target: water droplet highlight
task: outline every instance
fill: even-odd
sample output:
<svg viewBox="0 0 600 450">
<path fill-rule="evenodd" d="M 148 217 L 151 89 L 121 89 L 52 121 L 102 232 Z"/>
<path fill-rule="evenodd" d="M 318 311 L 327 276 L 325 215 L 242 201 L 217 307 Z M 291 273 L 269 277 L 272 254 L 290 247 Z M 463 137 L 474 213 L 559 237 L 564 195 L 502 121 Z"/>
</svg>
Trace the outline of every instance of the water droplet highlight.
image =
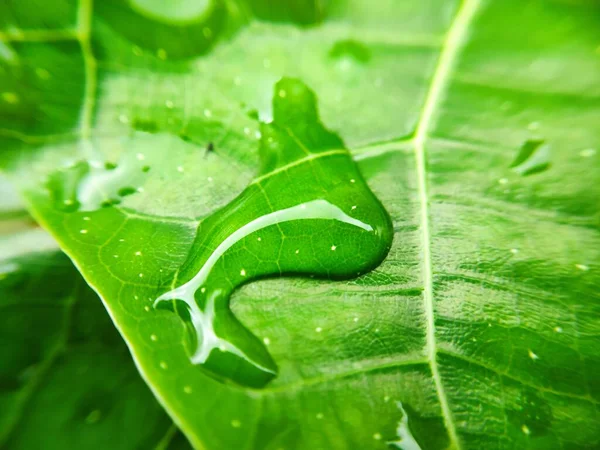
<svg viewBox="0 0 600 450">
<path fill-rule="evenodd" d="M 401 402 L 397 402 L 397 406 L 402 414 L 402 418 L 398 424 L 397 431 L 398 440 L 388 442 L 388 444 L 394 446 L 399 449 L 404 450 L 421 450 L 420 446 L 413 436 L 411 431 L 409 427 L 408 419 L 408 415 Z"/>
</svg>

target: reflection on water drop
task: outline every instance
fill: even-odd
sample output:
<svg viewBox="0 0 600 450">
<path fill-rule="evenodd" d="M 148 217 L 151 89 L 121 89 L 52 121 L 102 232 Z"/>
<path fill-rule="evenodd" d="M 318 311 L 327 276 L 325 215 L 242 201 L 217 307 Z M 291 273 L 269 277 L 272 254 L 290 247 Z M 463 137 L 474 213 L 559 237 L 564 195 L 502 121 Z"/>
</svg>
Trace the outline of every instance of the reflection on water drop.
<svg viewBox="0 0 600 450">
<path fill-rule="evenodd" d="M 232 202 L 203 221 L 187 261 L 183 264 L 180 278 L 183 284 L 160 295 L 154 302 L 155 307 L 176 312 L 186 324 L 190 361 L 218 379 L 227 379 L 246 386 L 262 387 L 276 375 L 277 367 L 266 347 L 269 338 L 259 339 L 243 326 L 228 308 L 231 293 L 241 284 L 260 277 L 299 274 L 329 278 L 350 278 L 370 270 L 381 262 L 390 248 L 393 230 L 388 214 L 368 187 L 339 137 L 325 129 L 318 119 L 314 94 L 301 82 L 285 79 L 275 86 L 273 107 L 274 122 L 261 128 L 261 171 L 249 186 Z"/>
<path fill-rule="evenodd" d="M 388 442 L 388 444 L 394 446 L 399 449 L 404 450 L 421 450 L 420 446 L 413 436 L 409 427 L 408 420 L 408 415 L 401 402 L 397 402 L 397 406 L 402 414 L 402 418 L 398 424 L 397 430 L 398 440 Z"/>
</svg>

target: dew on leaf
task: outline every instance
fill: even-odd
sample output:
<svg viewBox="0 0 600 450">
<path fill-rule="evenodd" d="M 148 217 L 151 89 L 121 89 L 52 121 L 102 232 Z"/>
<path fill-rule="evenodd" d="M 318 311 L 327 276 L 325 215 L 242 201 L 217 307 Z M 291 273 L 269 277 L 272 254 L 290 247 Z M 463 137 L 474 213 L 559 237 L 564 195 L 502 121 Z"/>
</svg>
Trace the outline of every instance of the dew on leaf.
<svg viewBox="0 0 600 450">
<path fill-rule="evenodd" d="M 202 221 L 202 233 L 197 236 L 190 252 L 189 261 L 182 265 L 181 279 L 189 280 L 161 295 L 153 302 L 156 308 L 174 304 L 179 306 L 168 310 L 177 312 L 186 324 L 189 333 L 188 348 L 190 360 L 202 370 L 219 380 L 226 379 L 245 386 L 262 387 L 277 375 L 277 367 L 266 347 L 267 341 L 254 335 L 239 322 L 229 309 L 229 302 L 232 292 L 245 281 L 288 273 L 311 277 L 352 278 L 377 266 L 389 252 L 393 230 L 388 214 L 366 184 L 340 137 L 325 128 L 318 118 L 315 94 L 299 81 L 285 78 L 275 85 L 273 100 L 273 122 L 262 125 L 259 148 L 260 169 L 256 177 L 240 195 L 223 208 Z M 303 252 L 303 258 L 290 257 L 290 252 L 281 252 L 277 260 L 277 271 L 270 265 L 258 266 L 255 260 L 272 261 L 275 244 L 281 246 L 288 239 L 294 239 L 300 247 L 319 250 Z M 266 232 L 269 237 L 269 245 L 254 246 L 252 254 L 246 247 L 246 238 L 259 241 Z M 346 214 L 353 205 L 358 211 L 353 218 Z M 243 132 L 250 135 L 251 129 L 246 127 Z M 236 267 L 224 262 L 235 261 Z M 317 327 L 315 331 L 319 334 L 323 328 Z M 323 143 L 315 148 L 313 142 Z"/>
<path fill-rule="evenodd" d="M 517 155 L 509 167 L 522 176 L 526 176 L 536 174 L 547 170 L 550 166 L 550 146 L 543 140 L 527 140 L 521 147 Z"/>
<path fill-rule="evenodd" d="M 596 153 L 596 149 L 592 148 L 586 148 L 588 149 L 584 149 L 579 152 L 580 156 L 585 157 L 591 157 L 595 155 Z"/>
<path fill-rule="evenodd" d="M 589 270 L 589 266 L 582 264 L 576 264 L 575 267 L 579 270 L 583 271 L 587 271 Z"/>
</svg>

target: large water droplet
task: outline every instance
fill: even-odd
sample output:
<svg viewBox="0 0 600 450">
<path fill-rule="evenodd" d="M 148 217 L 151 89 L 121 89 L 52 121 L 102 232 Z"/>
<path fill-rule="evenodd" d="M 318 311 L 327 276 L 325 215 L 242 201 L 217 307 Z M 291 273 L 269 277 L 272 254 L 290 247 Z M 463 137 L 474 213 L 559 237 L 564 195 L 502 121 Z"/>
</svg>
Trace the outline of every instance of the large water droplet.
<svg viewBox="0 0 600 450">
<path fill-rule="evenodd" d="M 285 79 L 276 84 L 273 106 L 274 121 L 261 127 L 261 171 L 249 186 L 232 202 L 203 221 L 190 255 L 181 270 L 182 285 L 161 295 L 155 302 L 155 307 L 167 308 L 178 313 L 187 326 L 191 361 L 218 378 L 225 378 L 241 384 L 256 387 L 262 387 L 276 375 L 277 369 L 262 339 L 257 338 L 238 321 L 229 309 L 229 299 L 234 289 L 251 279 L 286 274 L 299 274 L 337 279 L 354 277 L 371 269 L 381 262 L 391 246 L 392 228 L 388 214 L 366 184 L 340 138 L 323 127 L 318 118 L 314 94 L 303 84 L 295 80 Z"/>
</svg>

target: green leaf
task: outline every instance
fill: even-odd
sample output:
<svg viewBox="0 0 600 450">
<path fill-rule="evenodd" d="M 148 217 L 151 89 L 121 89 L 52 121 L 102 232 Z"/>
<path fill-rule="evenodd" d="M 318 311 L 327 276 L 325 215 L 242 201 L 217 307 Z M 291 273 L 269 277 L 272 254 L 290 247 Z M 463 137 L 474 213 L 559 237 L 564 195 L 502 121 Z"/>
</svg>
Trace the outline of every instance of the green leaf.
<svg viewBox="0 0 600 450">
<path fill-rule="evenodd" d="M 78 7 L 65 1 L 44 20 L 44 9 L 7 6 L 1 49 L 0 163 L 25 193 L 32 213 L 52 233 L 106 303 L 143 376 L 178 425 L 196 448 L 342 448 L 476 448 L 596 448 L 600 443 L 598 404 L 600 281 L 599 185 L 597 114 L 600 96 L 598 5 L 590 1 L 378 1 L 289 2 L 245 1 L 209 2 L 201 13 L 190 4 L 174 13 L 151 1 L 83 1 Z M 391 217 L 395 235 L 388 256 L 378 268 L 348 281 L 285 277 L 245 284 L 231 294 L 232 315 L 263 345 L 277 367 L 276 375 L 265 387 L 246 386 L 228 372 L 214 373 L 190 362 L 191 330 L 178 314 L 153 308 L 157 298 L 189 280 L 201 265 L 200 243 L 234 231 L 241 222 L 235 214 L 206 231 L 204 224 L 236 204 L 235 200 L 260 172 L 259 149 L 269 136 L 267 122 L 279 127 L 272 96 L 281 77 L 298 79 L 315 93 L 319 116 L 301 110 L 292 124 L 305 129 L 310 151 L 348 146 L 358 165 L 322 164 L 334 173 L 357 170 Z M 290 176 L 278 195 L 300 201 L 312 184 Z M 267 174 L 279 166 L 262 161 Z M 296 159 L 286 145 L 282 158 Z M 239 265 L 226 272 L 241 274 Z"/>
<path fill-rule="evenodd" d="M 0 411 L 0 446 L 11 449 L 52 448 L 73 448 L 102 449 L 107 447 L 124 449 L 139 448 L 184 448 L 178 442 L 177 431 L 140 378 L 127 349 L 95 294 L 85 283 L 67 258 L 56 250 L 41 251 L 42 247 L 50 248 L 53 241 L 42 230 L 31 230 L 0 238 L 1 257 L 0 262 L 0 335 L 3 343 L 0 353 Z M 28 247 L 33 243 L 37 244 L 36 251 Z M 139 427 L 140 419 L 147 425 Z"/>
</svg>

